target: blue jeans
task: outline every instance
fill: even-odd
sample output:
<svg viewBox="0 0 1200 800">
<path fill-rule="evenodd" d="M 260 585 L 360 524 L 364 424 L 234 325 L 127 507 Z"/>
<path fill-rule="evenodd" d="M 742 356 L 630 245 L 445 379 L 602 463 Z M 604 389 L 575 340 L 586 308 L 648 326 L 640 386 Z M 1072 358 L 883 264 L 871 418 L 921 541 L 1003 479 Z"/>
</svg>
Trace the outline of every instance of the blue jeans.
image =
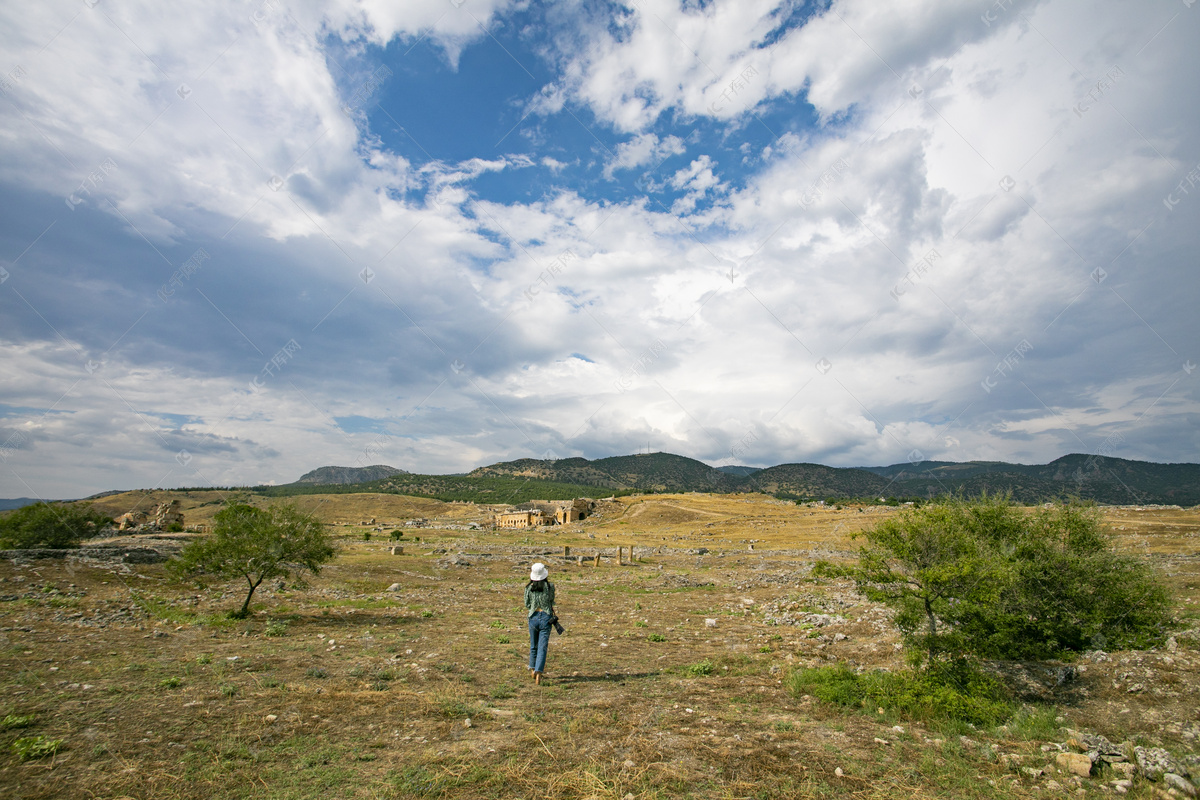
<svg viewBox="0 0 1200 800">
<path fill-rule="evenodd" d="M 551 628 L 550 615 L 544 611 L 539 611 L 528 618 L 528 623 L 530 638 L 530 647 L 529 668 L 539 673 L 544 671 Z"/>
</svg>

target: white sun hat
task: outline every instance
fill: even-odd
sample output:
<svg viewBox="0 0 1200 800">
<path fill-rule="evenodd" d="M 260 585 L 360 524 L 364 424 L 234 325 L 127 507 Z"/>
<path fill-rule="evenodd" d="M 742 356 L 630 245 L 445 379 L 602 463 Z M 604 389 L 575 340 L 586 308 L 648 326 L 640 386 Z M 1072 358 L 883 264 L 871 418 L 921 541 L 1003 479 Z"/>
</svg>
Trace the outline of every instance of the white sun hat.
<svg viewBox="0 0 1200 800">
<path fill-rule="evenodd" d="M 548 568 L 543 564 L 539 562 L 533 564 L 531 569 L 530 578 L 531 581 L 538 581 L 545 580 L 548 575 Z"/>
</svg>

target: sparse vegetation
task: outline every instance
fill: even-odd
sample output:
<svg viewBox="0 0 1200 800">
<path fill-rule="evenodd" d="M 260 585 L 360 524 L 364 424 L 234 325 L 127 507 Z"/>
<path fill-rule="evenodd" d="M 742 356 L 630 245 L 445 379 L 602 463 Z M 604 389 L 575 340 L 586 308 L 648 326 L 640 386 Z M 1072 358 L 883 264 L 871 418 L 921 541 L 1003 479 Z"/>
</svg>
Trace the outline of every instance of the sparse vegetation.
<svg viewBox="0 0 1200 800">
<path fill-rule="evenodd" d="M 267 580 L 252 601 L 256 619 L 232 622 L 222 612 L 241 603 L 247 585 L 209 583 L 208 592 L 170 581 L 160 564 L 138 564 L 118 573 L 88 561 L 0 562 L 0 599 L 0 649 L 0 680 L 11 716 L 29 718 L 25 729 L 0 729 L 0 794 L 22 800 L 40 797 L 239 797 L 255 791 L 285 800 L 313 797 L 450 797 L 474 800 L 514 797 L 692 798 L 949 797 L 971 800 L 1027 800 L 1084 790 L 1099 797 L 1118 775 L 1107 769 L 1076 786 L 1053 768 L 1065 727 L 1187 755 L 1195 752 L 1192 700 L 1200 678 L 1197 639 L 1178 631 L 1174 650 L 1089 653 L 1076 658 L 1074 678 L 1055 689 L 1057 665 L 1035 674 L 1060 701 L 1010 700 L 988 672 L 951 675 L 908 668 L 890 608 L 859 595 L 850 581 L 811 575 L 809 552 L 847 552 L 849 535 L 900 512 L 882 504 L 864 510 L 790 505 L 763 496 L 659 495 L 617 499 L 579 529 L 509 532 L 468 530 L 484 513 L 472 507 L 384 496 L 350 496 L 296 498 L 305 511 L 321 513 L 343 547 L 302 592 Z M 1200 526 L 1198 511 L 1105 509 L 1120 551 L 1149 552 L 1148 561 L 1172 565 L 1165 579 L 1182 609 L 1196 607 L 1199 567 L 1190 557 Z M 536 687 L 526 667 L 528 649 L 513 592 L 533 559 L 567 545 L 577 553 L 608 552 L 601 564 L 555 563 L 570 635 L 553 639 L 546 678 Z M 359 520 L 424 518 L 428 545 L 397 557 L 361 540 Z M 61 742 L 59 756 L 22 763 L 12 742 L 36 734 Z M 635 544 L 641 560 L 619 567 L 611 557 L 617 543 Z M 441 557 L 454 552 L 488 553 L 462 568 Z M 1151 785 L 1135 777 L 1127 797 L 1149 796 Z M 841 686 L 846 704 L 818 697 Z M 286 624 L 286 636 L 267 636 L 276 623 Z"/>
<path fill-rule="evenodd" d="M 7 714 L 0 723 L 0 729 L 4 730 L 26 728 L 32 725 L 36 718 L 36 715 L 27 715 Z"/>
<path fill-rule="evenodd" d="M 18 738 L 12 744 L 13 749 L 21 761 L 27 761 L 53 755 L 58 752 L 63 743 L 60 739 L 51 739 L 43 735 L 34 735 L 36 736 Z"/>
</svg>

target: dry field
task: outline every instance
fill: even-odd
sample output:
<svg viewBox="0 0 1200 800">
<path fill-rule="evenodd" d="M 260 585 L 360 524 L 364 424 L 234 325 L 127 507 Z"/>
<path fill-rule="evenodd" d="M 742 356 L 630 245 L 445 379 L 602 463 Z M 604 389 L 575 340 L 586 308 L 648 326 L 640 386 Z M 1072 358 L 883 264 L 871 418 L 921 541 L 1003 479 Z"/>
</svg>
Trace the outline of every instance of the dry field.
<svg viewBox="0 0 1200 800">
<path fill-rule="evenodd" d="M 169 580 L 162 566 L 78 560 L 0 561 L 0 796 L 17 798 L 554 798 L 997 797 L 1114 796 L 1111 773 L 1075 781 L 1052 769 L 1063 726 L 1195 755 L 1200 733 L 1200 510 L 1109 508 L 1105 513 L 1122 547 L 1140 552 L 1163 568 L 1177 597 L 1182 627 L 1173 651 L 1092 654 L 1078 661 L 1081 676 L 1046 705 L 1006 728 L 928 727 L 890 716 L 840 710 L 787 692 L 783 681 L 792 667 L 840 662 L 868 668 L 904 666 L 885 610 L 860 598 L 848 584 L 810 579 L 811 561 L 849 555 L 849 535 L 896 510 L 802 508 L 765 497 L 689 495 L 620 498 L 583 523 L 561 528 L 499 533 L 463 529 L 488 515 L 476 506 L 382 495 L 308 496 L 296 501 L 334 525 L 343 551 L 307 588 L 288 582 L 259 588 L 250 620 L 233 622 L 222 615 L 239 604 L 245 588 L 235 583 L 201 589 Z M 567 635 L 552 637 L 546 682 L 534 687 L 525 664 L 529 647 L 520 593 L 531 562 L 548 563 Z M 217 509 L 215 492 L 120 494 L 102 501 L 113 514 L 178 496 L 189 524 L 206 522 Z M 364 542 L 360 521 L 373 517 L 381 524 L 428 517 L 435 527 L 405 528 L 403 556 L 390 554 L 385 531 Z M 12 743 L 35 735 L 62 742 L 55 755 L 21 761 Z M 192 534 L 119 540 L 172 551 Z M 1023 765 L 1051 770 L 1037 778 L 1011 768 L 1007 753 L 1024 756 Z M 1127 797 L 1156 797 L 1157 785 L 1138 780 Z M 617 545 L 634 545 L 635 562 L 618 564 Z"/>
</svg>

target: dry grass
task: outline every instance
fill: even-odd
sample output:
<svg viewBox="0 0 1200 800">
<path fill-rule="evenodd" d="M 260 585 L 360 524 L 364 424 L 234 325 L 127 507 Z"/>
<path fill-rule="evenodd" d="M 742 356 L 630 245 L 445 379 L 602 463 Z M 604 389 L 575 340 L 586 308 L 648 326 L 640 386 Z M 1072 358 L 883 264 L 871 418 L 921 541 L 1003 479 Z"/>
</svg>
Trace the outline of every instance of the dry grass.
<svg viewBox="0 0 1200 800">
<path fill-rule="evenodd" d="M 996 748 L 1047 761 L 1037 745 L 1003 731 L 934 731 L 900 720 L 840 711 L 788 695 L 781 682 L 787 668 L 840 661 L 859 666 L 897 668 L 903 664 L 879 610 L 836 583 L 812 583 L 805 577 L 812 556 L 849 551 L 847 534 L 894 510 L 800 508 L 761 497 L 678 495 L 619 499 L 584 524 L 533 532 L 490 533 L 431 529 L 407 530 L 405 556 L 392 556 L 378 539 L 363 543 L 358 526 L 343 529 L 343 553 L 307 589 L 262 587 L 251 620 L 233 623 L 221 615 L 241 600 L 237 583 L 205 591 L 171 582 L 160 566 L 121 567 L 76 561 L 0 562 L 0 716 L 35 717 L 28 728 L 0 730 L 0 795 L 8 797 L 544 798 L 957 797 L 1034 797 L 1048 794 L 995 762 Z M 1160 654 L 1115 654 L 1112 661 L 1087 665 L 1084 695 L 1058 709 L 1068 724 L 1188 750 L 1187 725 L 1196 723 L 1197 643 L 1183 643 L 1169 665 Z M 1109 509 L 1123 547 L 1140 549 L 1167 570 L 1184 614 L 1194 614 L 1199 596 L 1196 543 L 1200 512 Z M 550 564 L 568 634 L 552 638 L 547 682 L 535 688 L 525 667 L 528 640 L 519 591 L 534 559 Z M 340 495 L 300 498 L 330 523 L 440 516 L 446 522 L 484 521 L 472 506 L 407 498 Z M 765 624 L 766 611 L 784 604 L 845 619 L 825 629 Z M 64 742 L 53 757 L 20 762 L 11 748 L 17 737 L 39 735 Z M 1148 670 L 1160 692 L 1129 693 L 1125 673 Z M 561 558 L 563 544 L 584 555 L 604 554 L 600 568 Z M 636 564 L 617 567 L 616 545 L 637 545 Z M 473 566 L 448 566 L 441 555 L 461 551 Z M 198 491 L 188 498 L 196 510 L 216 507 Z M 980 746 L 962 749 L 957 734 L 968 733 Z"/>
</svg>

